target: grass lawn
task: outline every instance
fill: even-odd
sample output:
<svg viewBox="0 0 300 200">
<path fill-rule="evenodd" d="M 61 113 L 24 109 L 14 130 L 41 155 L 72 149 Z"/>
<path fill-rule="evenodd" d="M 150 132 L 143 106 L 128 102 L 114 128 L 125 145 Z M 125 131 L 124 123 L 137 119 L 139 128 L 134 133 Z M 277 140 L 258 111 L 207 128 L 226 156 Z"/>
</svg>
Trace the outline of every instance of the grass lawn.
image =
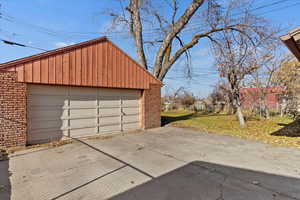
<svg viewBox="0 0 300 200">
<path fill-rule="evenodd" d="M 205 131 L 205 132 L 219 134 L 233 136 L 247 139 L 260 141 L 271 144 L 275 145 L 296 147 L 300 148 L 300 121 L 295 121 L 292 119 L 287 118 L 273 117 L 268 120 L 259 120 L 255 119 L 247 121 L 247 127 L 243 128 L 240 128 L 239 123 L 235 115 L 209 114 L 195 114 L 191 112 L 183 111 L 172 111 L 168 112 L 162 112 L 162 125 L 171 123 L 173 126 L 189 128 Z"/>
</svg>

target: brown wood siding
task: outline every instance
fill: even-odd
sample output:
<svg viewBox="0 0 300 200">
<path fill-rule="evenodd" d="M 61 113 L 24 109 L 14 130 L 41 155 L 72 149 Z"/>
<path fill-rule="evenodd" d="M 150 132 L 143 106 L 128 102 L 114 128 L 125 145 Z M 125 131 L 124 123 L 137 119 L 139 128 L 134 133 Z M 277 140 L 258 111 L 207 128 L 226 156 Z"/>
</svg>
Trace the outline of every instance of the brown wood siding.
<svg viewBox="0 0 300 200">
<path fill-rule="evenodd" d="M 98 74 L 97 85 L 104 85 L 104 74 L 103 76 L 104 71 L 104 67 L 103 63 L 105 63 L 105 59 L 103 55 L 104 55 L 103 48 L 104 50 L 104 46 L 103 44 L 101 45 L 95 45 L 96 51 L 96 65 L 98 69 L 97 69 L 98 71 L 97 76 Z"/>
<path fill-rule="evenodd" d="M 87 49 L 87 84 L 89 85 L 93 85 L 93 76 L 94 72 L 93 67 L 93 61 L 92 46 L 89 46 Z"/>
<path fill-rule="evenodd" d="M 95 63 L 97 63 L 96 59 L 97 59 L 96 57 L 97 53 L 97 49 L 96 47 L 98 46 L 94 45 L 92 47 L 92 63 L 93 75 L 93 79 L 92 84 L 93 86 L 97 86 L 98 78 L 98 65 Z"/>
<path fill-rule="evenodd" d="M 120 55 L 120 72 L 121 76 L 120 77 L 121 87 L 125 87 L 125 84 L 126 76 L 124 67 L 125 63 L 124 59 L 125 59 L 124 57 Z"/>
<path fill-rule="evenodd" d="M 48 72 L 49 74 L 49 67 L 48 62 L 49 64 L 49 60 L 47 57 L 46 59 L 42 59 L 41 62 L 41 80 L 42 80 L 47 83 L 49 83 L 49 79 L 48 76 L 49 78 Z"/>
<path fill-rule="evenodd" d="M 81 80 L 82 78 L 81 82 L 83 85 L 87 85 L 87 48 L 83 48 L 81 54 L 81 59 L 82 57 L 81 64 Z"/>
<path fill-rule="evenodd" d="M 34 61 L 33 64 L 32 69 L 33 67 L 33 82 L 35 83 L 39 83 L 41 80 L 41 69 L 40 60 L 36 60 L 38 61 Z"/>
<path fill-rule="evenodd" d="M 107 79 L 107 87 L 111 87 L 112 83 L 112 78 L 113 68 L 112 70 L 113 66 L 113 61 L 112 50 L 112 46 L 110 45 L 108 45 L 108 48 L 107 53 L 108 53 L 107 57 L 107 61 L 106 65 L 107 69 L 107 75 L 106 73 Z"/>
<path fill-rule="evenodd" d="M 25 66 L 25 81 L 28 82 L 33 82 L 32 76 L 33 72 L 32 67 L 32 63 L 26 63 Z"/>
<path fill-rule="evenodd" d="M 65 84 L 65 85 L 69 83 L 70 83 L 69 76 L 70 78 L 70 70 L 69 72 L 70 68 L 69 61 L 70 53 L 66 53 L 64 54 L 63 55 L 63 59 L 62 63 L 63 67 L 62 66 L 63 74 L 63 84 Z"/>
<path fill-rule="evenodd" d="M 75 79 L 75 85 L 80 85 L 82 84 L 83 86 L 82 82 L 82 78 L 81 80 L 82 74 L 81 68 L 82 66 L 82 53 L 81 49 L 77 49 L 75 53 L 76 60 L 75 63 L 76 72 Z"/>
<path fill-rule="evenodd" d="M 23 63 L 19 63 L 15 66 L 10 66 L 5 70 L 16 71 L 18 75 L 18 81 L 28 83 L 54 84 L 61 85 L 87 86 L 102 87 L 124 88 L 141 89 L 148 89 L 151 84 L 161 84 L 161 82 L 156 79 L 144 69 L 140 67 L 137 63 L 115 45 L 109 41 L 101 41 L 101 42 L 90 44 L 92 45 L 83 46 L 54 54 L 48 54 L 44 57 L 41 56 L 32 60 L 27 60 Z"/>
<path fill-rule="evenodd" d="M 75 85 L 76 83 L 76 58 L 75 51 L 72 51 L 69 53 L 70 57 L 70 70 L 69 68 L 70 72 L 70 85 Z"/>
<path fill-rule="evenodd" d="M 55 84 L 55 77 L 56 73 L 55 68 L 55 58 L 56 57 L 53 56 L 49 57 L 49 83 L 51 84 Z M 25 67 L 25 71 L 27 71 L 26 66 Z M 26 82 L 28 82 L 27 80 Z"/>
<path fill-rule="evenodd" d="M 115 87 L 117 85 L 116 81 L 117 81 L 116 77 L 118 72 L 117 71 L 117 64 L 118 54 L 117 56 L 118 52 L 116 51 L 114 51 L 113 47 L 112 50 L 113 51 L 111 55 L 112 57 L 113 62 L 112 66 L 111 83 L 110 87 Z"/>
<path fill-rule="evenodd" d="M 24 65 L 21 65 L 16 67 L 17 73 L 17 80 L 20 82 L 24 82 Z"/>
<path fill-rule="evenodd" d="M 62 55 L 56 55 L 55 60 L 55 64 L 56 76 L 55 74 L 56 78 L 56 84 L 62 84 L 63 75 L 62 64 Z"/>
</svg>

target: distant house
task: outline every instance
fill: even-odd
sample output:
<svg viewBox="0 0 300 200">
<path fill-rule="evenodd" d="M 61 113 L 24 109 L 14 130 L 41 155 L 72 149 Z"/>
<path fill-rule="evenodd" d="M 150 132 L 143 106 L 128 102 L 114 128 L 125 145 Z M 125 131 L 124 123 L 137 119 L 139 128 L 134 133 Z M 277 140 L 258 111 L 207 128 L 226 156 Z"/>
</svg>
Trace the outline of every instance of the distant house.
<svg viewBox="0 0 300 200">
<path fill-rule="evenodd" d="M 205 99 L 200 99 L 202 100 L 196 100 L 192 106 L 197 110 L 201 111 L 206 110 L 208 106 L 207 107 L 207 103 Z"/>
<path fill-rule="evenodd" d="M 282 102 L 281 98 L 284 91 L 285 91 L 285 87 L 281 86 L 275 86 L 277 87 L 257 88 L 242 88 L 240 91 L 242 106 L 245 107 L 261 107 L 265 104 L 263 102 L 264 98 L 263 98 L 265 94 L 266 105 L 271 109 L 279 109 Z"/>
</svg>

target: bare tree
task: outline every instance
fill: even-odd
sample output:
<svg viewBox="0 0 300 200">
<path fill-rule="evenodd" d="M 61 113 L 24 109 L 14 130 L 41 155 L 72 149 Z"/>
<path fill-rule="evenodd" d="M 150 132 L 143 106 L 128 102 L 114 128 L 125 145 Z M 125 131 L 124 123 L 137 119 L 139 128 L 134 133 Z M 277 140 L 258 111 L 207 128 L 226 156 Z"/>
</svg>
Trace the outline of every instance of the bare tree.
<svg viewBox="0 0 300 200">
<path fill-rule="evenodd" d="M 287 101 L 286 104 L 285 112 L 289 114 L 295 116 L 293 117 L 299 116 L 300 94 L 299 96 L 300 86 L 299 78 L 300 76 L 300 63 L 291 56 L 290 55 L 286 57 L 286 58 L 281 64 L 280 68 L 275 72 L 273 81 L 276 81 L 276 83 L 286 88 L 285 91 L 284 96 Z"/>
<path fill-rule="evenodd" d="M 234 32 L 226 30 L 219 34 L 218 42 L 213 43 L 213 50 L 215 54 L 216 65 L 218 66 L 220 77 L 226 79 L 230 86 L 230 91 L 232 98 L 232 103 L 236 111 L 241 127 L 245 127 L 245 120 L 243 115 L 241 106 L 240 87 L 246 76 L 253 74 L 260 66 L 257 57 L 260 50 L 266 47 L 269 43 L 273 42 L 275 32 L 271 31 L 261 32 L 256 29 L 252 29 L 252 31 L 247 30 L 247 28 L 241 27 L 240 31 Z M 250 21 L 254 24 L 253 19 L 250 15 L 248 19 L 247 15 L 244 19 L 246 21 Z"/>
<path fill-rule="evenodd" d="M 267 98 L 268 94 L 272 92 L 271 89 L 272 86 L 278 86 L 282 85 L 276 78 L 276 74 L 283 63 L 284 63 L 289 59 L 288 57 L 281 54 L 277 53 L 279 45 L 274 41 L 274 45 L 269 48 L 266 49 L 266 51 L 260 53 L 262 54 L 256 59 L 260 66 L 258 70 L 250 75 L 252 76 L 251 77 L 248 84 L 258 88 L 257 92 L 252 95 L 255 95 L 259 101 L 260 116 L 263 112 L 263 116 L 267 119 L 271 118 L 270 117 L 270 115 L 269 110 L 270 110 L 269 106 L 267 102 Z"/>
<path fill-rule="evenodd" d="M 133 37 L 139 62 L 147 70 L 153 69 L 153 75 L 160 80 L 163 80 L 176 61 L 184 55 L 187 63 L 187 68 L 190 68 L 191 55 L 188 51 L 198 43 L 200 39 L 207 39 L 213 43 L 218 43 L 216 35 L 221 32 L 236 32 L 250 36 L 253 36 L 247 32 L 258 32 L 263 33 L 267 26 L 264 26 L 264 20 L 259 20 L 254 15 L 250 15 L 250 6 L 253 1 L 241 0 L 220 1 L 214 0 L 193 0 L 187 5 L 185 9 L 182 9 L 183 2 L 178 0 L 166 0 L 162 1 L 148 0 L 118 0 L 121 6 L 121 12 L 114 11 L 108 12 L 112 19 L 112 27 L 117 27 L 121 25 L 129 28 L 131 36 Z M 151 62 L 150 55 L 145 55 L 145 45 L 152 47 L 153 57 L 154 62 Z M 152 35 L 149 40 L 144 39 L 150 34 Z"/>
<path fill-rule="evenodd" d="M 228 114 L 232 114 L 234 112 L 232 103 L 233 103 L 230 87 L 230 86 L 227 82 L 223 81 L 220 81 L 214 86 L 214 90 L 212 92 L 209 96 L 209 98 L 214 106 L 219 105 L 221 106 L 219 110 L 216 111 L 219 113 L 225 110 L 226 105 L 228 109 Z"/>
</svg>

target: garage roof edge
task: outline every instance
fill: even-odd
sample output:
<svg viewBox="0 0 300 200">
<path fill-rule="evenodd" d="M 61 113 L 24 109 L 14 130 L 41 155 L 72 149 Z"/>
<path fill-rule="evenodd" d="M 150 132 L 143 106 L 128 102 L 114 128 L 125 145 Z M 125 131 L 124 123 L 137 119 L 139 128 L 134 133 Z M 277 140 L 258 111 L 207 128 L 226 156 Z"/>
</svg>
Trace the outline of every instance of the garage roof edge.
<svg viewBox="0 0 300 200">
<path fill-rule="evenodd" d="M 129 56 L 126 52 L 121 49 L 111 41 L 107 39 L 108 42 L 120 51 L 125 55 L 132 61 L 138 65 L 136 66 L 138 66 L 144 70 L 147 74 L 151 76 L 157 81 L 158 81 L 158 84 L 163 85 L 164 85 L 163 82 L 156 78 L 156 77 L 143 67 L 135 60 Z"/>
<path fill-rule="evenodd" d="M 18 59 L 4 63 L 2 63 L 0 64 L 0 68 L 6 68 L 17 65 L 25 63 L 29 61 L 30 61 L 53 55 L 67 51 L 71 51 L 71 50 L 97 43 L 107 41 L 109 40 L 105 37 L 99 37 L 101 38 L 96 38 L 96 39 L 83 42 L 68 46 L 52 50 L 30 56 Z"/>
<path fill-rule="evenodd" d="M 289 33 L 285 35 L 281 36 L 280 37 L 281 40 L 293 54 L 300 62 L 300 48 L 295 39 L 296 36 L 299 40 L 300 28 L 300 27 L 298 28 L 291 31 L 289 31 Z"/>
<path fill-rule="evenodd" d="M 154 76 L 148 71 L 144 68 L 136 61 L 132 58 L 124 51 L 121 49 L 106 37 L 102 37 L 83 42 L 68 46 L 52 50 L 38 54 L 18 59 L 4 63 L 0 63 L 0 69 L 1 71 L 7 69 L 5 68 L 13 67 L 17 65 L 24 64 L 24 63 L 50 56 L 69 51 L 79 48 L 95 44 L 102 42 L 108 42 L 120 51 L 127 57 L 141 68 L 149 75 L 153 77 L 158 83 L 158 84 L 163 85 L 162 81 L 161 81 Z"/>
</svg>

